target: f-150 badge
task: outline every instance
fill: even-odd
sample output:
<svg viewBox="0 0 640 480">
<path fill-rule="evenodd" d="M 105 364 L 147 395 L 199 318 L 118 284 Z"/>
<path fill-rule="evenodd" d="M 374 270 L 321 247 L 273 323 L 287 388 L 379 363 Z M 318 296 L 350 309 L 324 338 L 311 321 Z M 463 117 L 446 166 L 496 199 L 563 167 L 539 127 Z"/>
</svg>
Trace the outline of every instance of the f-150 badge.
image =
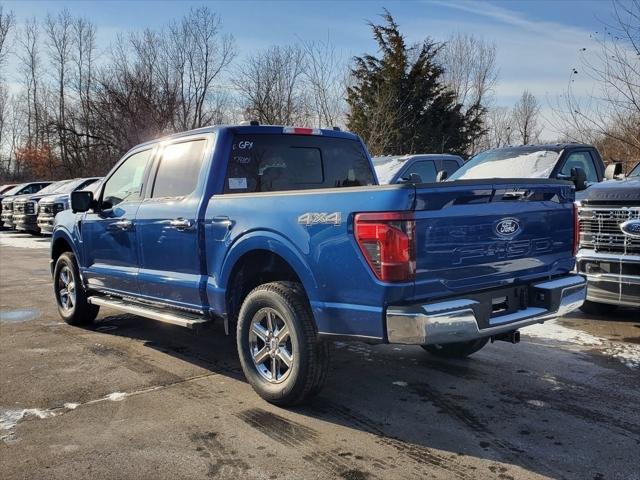
<svg viewBox="0 0 640 480">
<path fill-rule="evenodd" d="M 511 237 L 515 235 L 520 229 L 519 221 L 514 218 L 505 218 L 500 220 L 497 224 L 495 228 L 496 233 L 500 236 L 505 237 Z"/>
<path fill-rule="evenodd" d="M 298 217 L 298 223 L 302 225 L 309 226 L 319 224 L 328 224 L 332 225 L 337 226 L 341 224 L 341 212 L 335 212 L 331 213 L 323 212 L 306 212 Z"/>
</svg>

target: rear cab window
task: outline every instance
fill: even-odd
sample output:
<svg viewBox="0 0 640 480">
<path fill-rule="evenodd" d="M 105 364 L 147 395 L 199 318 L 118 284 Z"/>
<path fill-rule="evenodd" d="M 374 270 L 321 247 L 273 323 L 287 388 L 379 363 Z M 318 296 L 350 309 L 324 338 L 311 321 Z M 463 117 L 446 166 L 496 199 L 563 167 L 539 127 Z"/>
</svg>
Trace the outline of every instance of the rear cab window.
<svg viewBox="0 0 640 480">
<path fill-rule="evenodd" d="M 224 193 L 269 192 L 374 185 L 375 181 L 370 164 L 360 143 L 352 139 L 308 135 L 254 134 L 236 134 L 233 141 L 225 179 Z"/>
</svg>

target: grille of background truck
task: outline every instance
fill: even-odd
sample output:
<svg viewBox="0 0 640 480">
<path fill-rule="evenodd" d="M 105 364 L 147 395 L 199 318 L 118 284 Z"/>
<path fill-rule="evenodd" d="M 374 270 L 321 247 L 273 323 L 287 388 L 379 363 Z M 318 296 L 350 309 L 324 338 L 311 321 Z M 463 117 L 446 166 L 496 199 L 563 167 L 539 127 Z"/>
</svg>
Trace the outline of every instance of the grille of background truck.
<svg viewBox="0 0 640 480">
<path fill-rule="evenodd" d="M 624 234 L 619 226 L 626 221 L 640 219 L 640 206 L 622 208 L 608 207 L 580 207 L 579 212 L 580 236 L 580 247 L 601 252 L 628 254 L 640 254 L 640 238 L 633 238 Z"/>
</svg>

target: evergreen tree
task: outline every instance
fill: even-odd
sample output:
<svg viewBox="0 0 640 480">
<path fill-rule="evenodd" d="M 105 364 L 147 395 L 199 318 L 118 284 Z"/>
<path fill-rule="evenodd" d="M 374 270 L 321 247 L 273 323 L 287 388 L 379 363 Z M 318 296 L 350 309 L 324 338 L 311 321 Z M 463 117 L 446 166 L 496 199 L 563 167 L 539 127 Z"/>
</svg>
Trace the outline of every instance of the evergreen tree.
<svg viewBox="0 0 640 480">
<path fill-rule="evenodd" d="M 355 57 L 351 71 L 353 82 L 347 90 L 347 99 L 350 109 L 347 121 L 348 128 L 362 137 L 372 154 L 431 153 L 449 152 L 462 154 L 483 131 L 484 106 L 473 105 L 463 113 L 462 104 L 456 103 L 454 93 L 443 84 L 443 68 L 435 61 L 440 45 L 427 38 L 420 44 L 408 47 L 391 14 L 386 9 L 383 14 L 384 23 L 380 25 L 370 23 L 374 37 L 379 47 L 379 56 L 367 54 L 361 57 Z"/>
</svg>

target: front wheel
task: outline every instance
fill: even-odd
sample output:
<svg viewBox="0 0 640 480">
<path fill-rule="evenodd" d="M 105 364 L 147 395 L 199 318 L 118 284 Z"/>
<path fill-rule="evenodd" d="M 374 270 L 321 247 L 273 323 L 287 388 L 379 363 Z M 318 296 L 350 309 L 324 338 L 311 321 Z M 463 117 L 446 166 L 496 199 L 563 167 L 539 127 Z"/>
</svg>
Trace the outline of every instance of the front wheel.
<svg viewBox="0 0 640 480">
<path fill-rule="evenodd" d="M 54 291 L 57 303 L 59 314 L 65 322 L 71 325 L 84 325 L 92 323 L 98 315 L 99 310 L 99 306 L 94 305 L 87 303 L 87 296 L 82 284 L 76 259 L 74 254 L 70 252 L 64 252 L 58 259 L 55 265 L 53 278 L 54 282 Z"/>
<path fill-rule="evenodd" d="M 444 344 L 428 345 L 423 345 L 422 348 L 431 354 L 441 357 L 450 358 L 464 358 L 480 350 L 488 343 L 489 338 L 483 338 L 466 342 L 461 342 Z"/>
<path fill-rule="evenodd" d="M 244 300 L 238 317 L 237 332 L 237 346 L 241 363 L 245 376 L 254 389 L 262 398 L 271 403 L 282 406 L 290 406 L 303 403 L 320 391 L 326 380 L 329 359 L 328 345 L 317 337 L 310 308 L 300 284 L 288 282 L 273 282 L 257 286 Z"/>
</svg>

